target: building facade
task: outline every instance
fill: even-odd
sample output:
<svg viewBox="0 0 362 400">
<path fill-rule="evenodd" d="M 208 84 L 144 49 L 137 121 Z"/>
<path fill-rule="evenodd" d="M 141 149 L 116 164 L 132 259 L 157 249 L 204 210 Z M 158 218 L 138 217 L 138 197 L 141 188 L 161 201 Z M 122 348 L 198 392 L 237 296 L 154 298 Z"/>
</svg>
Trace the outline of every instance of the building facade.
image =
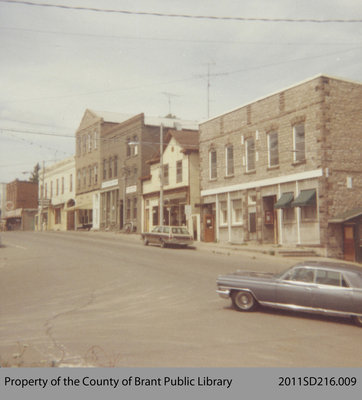
<svg viewBox="0 0 362 400">
<path fill-rule="evenodd" d="M 163 153 L 162 166 L 160 163 L 160 155 L 149 161 L 150 167 L 150 174 L 142 179 L 142 184 L 143 202 L 142 206 L 143 222 L 143 231 L 148 232 L 152 230 L 155 226 L 162 224 L 160 220 L 161 180 L 162 178 L 163 198 L 163 209 L 164 225 L 186 226 L 190 232 L 192 232 L 195 240 L 200 240 L 200 207 L 199 163 L 198 144 L 199 138 L 198 131 L 185 131 L 169 130 L 165 139 L 167 146 Z"/>
<path fill-rule="evenodd" d="M 74 230 L 76 225 L 75 216 L 75 160 L 73 156 L 53 164 L 39 171 L 40 180 L 39 189 L 39 210 L 37 218 L 37 230 L 58 230 L 62 231 L 69 230 Z"/>
<path fill-rule="evenodd" d="M 38 183 L 34 183 L 29 181 L 24 181 L 16 180 L 6 185 L 6 211 L 4 217 L 5 221 L 5 230 L 35 230 L 35 217 L 38 207 Z"/>
<path fill-rule="evenodd" d="M 159 152 L 161 131 L 177 126 L 181 129 L 190 126 L 194 128 L 198 125 L 194 122 L 167 118 L 149 117 L 142 113 L 120 123 L 110 129 L 104 134 L 100 152 L 101 156 L 100 197 L 100 228 L 107 230 L 117 230 L 122 229 L 132 232 L 142 232 L 142 186 L 141 177 L 149 175 L 150 167 L 147 161 Z"/>
<path fill-rule="evenodd" d="M 362 259 L 361 246 L 362 232 L 358 217 L 352 211 L 362 208 L 362 173 L 360 163 L 362 151 L 362 84 L 324 76 L 319 76 L 249 104 L 200 124 L 200 174 L 202 205 L 202 235 L 204 241 L 221 241 L 239 243 L 255 242 L 276 244 L 284 246 L 313 246 L 323 255 L 355 260 Z M 343 215 L 353 215 L 352 228 L 346 228 L 349 220 L 344 220 Z M 353 241 L 353 250 L 347 250 L 346 235 Z"/>
</svg>

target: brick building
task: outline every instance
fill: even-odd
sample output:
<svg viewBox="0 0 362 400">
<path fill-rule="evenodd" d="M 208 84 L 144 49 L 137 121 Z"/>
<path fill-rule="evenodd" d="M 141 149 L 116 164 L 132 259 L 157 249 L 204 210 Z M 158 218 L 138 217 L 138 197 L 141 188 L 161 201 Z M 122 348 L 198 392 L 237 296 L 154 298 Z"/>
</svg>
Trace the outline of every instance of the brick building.
<svg viewBox="0 0 362 400">
<path fill-rule="evenodd" d="M 245 243 L 252 241 L 289 246 L 315 247 L 320 254 L 354 260 L 362 260 L 362 173 L 361 166 L 362 142 L 362 84 L 325 76 L 318 76 L 214 118 L 200 124 L 200 158 L 203 236 L 203 240 Z"/>
<path fill-rule="evenodd" d="M 7 230 L 34 230 L 35 226 L 35 222 L 34 219 L 37 212 L 38 204 L 38 184 L 33 182 L 16 180 L 6 185 L 6 213 L 5 211 L 6 227 Z"/>
</svg>

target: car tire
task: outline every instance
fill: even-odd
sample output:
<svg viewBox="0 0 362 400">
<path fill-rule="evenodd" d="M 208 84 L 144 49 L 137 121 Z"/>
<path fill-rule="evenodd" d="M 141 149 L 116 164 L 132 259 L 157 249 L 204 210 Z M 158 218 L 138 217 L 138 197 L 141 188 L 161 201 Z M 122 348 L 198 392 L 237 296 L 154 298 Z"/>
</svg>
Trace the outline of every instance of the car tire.
<svg viewBox="0 0 362 400">
<path fill-rule="evenodd" d="M 238 311 L 251 311 L 257 308 L 257 303 L 254 297 L 250 292 L 244 291 L 233 291 L 231 296 L 232 302 L 233 307 Z"/>
<path fill-rule="evenodd" d="M 166 248 L 166 243 L 162 240 L 160 240 L 160 244 L 161 248 Z"/>
<path fill-rule="evenodd" d="M 362 327 L 362 317 L 354 316 L 352 317 L 353 321 L 357 326 Z"/>
<path fill-rule="evenodd" d="M 145 237 L 143 242 L 145 246 L 148 246 L 149 242 Z"/>
</svg>

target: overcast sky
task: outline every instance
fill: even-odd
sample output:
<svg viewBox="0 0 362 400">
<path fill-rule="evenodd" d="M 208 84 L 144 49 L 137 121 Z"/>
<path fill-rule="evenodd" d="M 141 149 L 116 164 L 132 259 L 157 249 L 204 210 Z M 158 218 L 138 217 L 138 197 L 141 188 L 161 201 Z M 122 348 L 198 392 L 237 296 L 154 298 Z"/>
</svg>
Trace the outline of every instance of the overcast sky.
<svg viewBox="0 0 362 400">
<path fill-rule="evenodd" d="M 110 13 L 49 7 L 11 3 L 0 0 L 0 182 L 8 182 L 14 179 L 26 179 L 36 163 L 45 160 L 47 165 L 74 154 L 74 139 L 60 136 L 67 135 L 73 137 L 86 109 L 134 114 L 143 112 L 150 116 L 166 116 L 170 111 L 179 118 L 202 121 L 225 112 L 322 73 L 351 80 L 362 82 L 362 22 L 272 22 L 190 18 L 142 15 L 141 13 L 184 14 L 192 16 L 204 16 L 279 19 L 339 19 L 344 21 L 362 19 L 362 0 L 191 0 L 33 0 L 37 3 L 87 7 L 138 12 L 139 14 Z M 210 73 L 209 103 L 207 96 L 208 68 Z"/>
</svg>

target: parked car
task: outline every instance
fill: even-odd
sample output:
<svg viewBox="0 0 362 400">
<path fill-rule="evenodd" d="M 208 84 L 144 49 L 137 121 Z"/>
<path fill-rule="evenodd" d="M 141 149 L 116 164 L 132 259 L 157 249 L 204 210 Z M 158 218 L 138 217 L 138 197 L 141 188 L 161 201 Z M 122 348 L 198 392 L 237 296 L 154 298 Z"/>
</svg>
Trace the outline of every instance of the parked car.
<svg viewBox="0 0 362 400">
<path fill-rule="evenodd" d="M 179 226 L 157 226 L 150 232 L 145 232 L 141 234 L 143 240 L 145 245 L 151 244 L 155 244 L 165 247 L 169 245 L 174 245 L 186 247 L 193 244 L 193 238 L 185 227 Z"/>
<path fill-rule="evenodd" d="M 338 316 L 351 317 L 357 325 L 362 326 L 362 268 L 351 264 L 316 261 L 298 263 L 280 274 L 239 271 L 231 274 L 219 276 L 217 280 L 217 293 L 224 298 L 231 298 L 233 307 L 239 311 L 253 311 L 258 305 L 290 310 L 327 314 Z"/>
</svg>

